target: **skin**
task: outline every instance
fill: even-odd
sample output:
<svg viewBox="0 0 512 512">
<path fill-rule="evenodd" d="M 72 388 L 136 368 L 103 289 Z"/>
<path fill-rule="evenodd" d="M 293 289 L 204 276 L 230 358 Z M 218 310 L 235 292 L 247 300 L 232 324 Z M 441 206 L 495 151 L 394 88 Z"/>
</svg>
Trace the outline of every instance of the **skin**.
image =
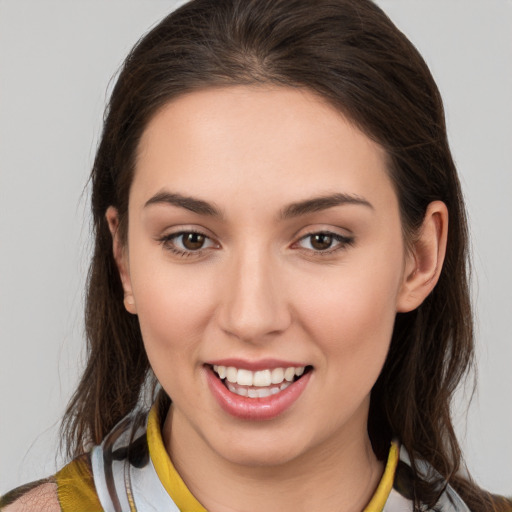
<svg viewBox="0 0 512 512">
<path fill-rule="evenodd" d="M 390 180 L 384 150 L 313 93 L 285 87 L 235 86 L 194 92 L 175 99 L 158 112 L 146 128 L 141 141 L 129 201 L 128 243 L 124 246 L 117 235 L 118 217 L 113 207 L 107 213 L 128 311 L 138 316 L 148 357 L 156 376 L 173 401 L 163 429 L 164 442 L 176 468 L 196 498 L 211 512 L 237 511 L 360 510 L 368 503 L 382 475 L 383 463 L 374 456 L 367 432 L 369 396 L 387 355 L 396 312 L 415 309 L 435 286 L 443 262 L 448 217 L 444 203 L 431 203 L 414 246 L 405 250 L 397 196 Z M 242 420 L 223 412 L 207 386 L 204 363 L 230 356 L 253 362 L 269 357 L 313 366 L 308 384 L 298 400 L 278 417 L 265 421 Z M 363 200 L 369 204 L 343 204 L 283 219 L 280 213 L 291 203 L 342 193 Z M 196 197 L 218 208 L 220 217 L 201 214 L 164 202 L 146 203 L 163 192 Z M 183 238 L 169 235 L 194 230 L 206 235 L 203 247 L 178 256 L 172 249 L 183 250 Z M 320 251 L 310 233 L 333 233 L 345 238 Z"/>
</svg>

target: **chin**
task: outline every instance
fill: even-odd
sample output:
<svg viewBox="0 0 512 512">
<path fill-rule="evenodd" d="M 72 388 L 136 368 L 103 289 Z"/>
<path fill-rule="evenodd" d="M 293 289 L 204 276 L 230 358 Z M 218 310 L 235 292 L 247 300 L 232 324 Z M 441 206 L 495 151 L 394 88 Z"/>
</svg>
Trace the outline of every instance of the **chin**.
<svg viewBox="0 0 512 512">
<path fill-rule="evenodd" d="M 259 467 L 265 468 L 278 467 L 288 464 L 300 458 L 307 452 L 310 447 L 306 446 L 304 440 L 297 439 L 289 435 L 283 435 L 277 432 L 258 435 L 253 432 L 251 435 L 230 435 L 224 440 L 220 440 L 211 446 L 217 453 L 220 456 L 232 464 L 254 468 Z"/>
<path fill-rule="evenodd" d="M 292 450 L 269 448 L 263 450 L 257 446 L 256 446 L 251 449 L 247 449 L 247 447 L 236 449 L 231 448 L 226 454 L 225 459 L 238 466 L 255 468 L 259 467 L 264 468 L 281 467 L 295 460 L 300 455 L 291 451 Z"/>
</svg>

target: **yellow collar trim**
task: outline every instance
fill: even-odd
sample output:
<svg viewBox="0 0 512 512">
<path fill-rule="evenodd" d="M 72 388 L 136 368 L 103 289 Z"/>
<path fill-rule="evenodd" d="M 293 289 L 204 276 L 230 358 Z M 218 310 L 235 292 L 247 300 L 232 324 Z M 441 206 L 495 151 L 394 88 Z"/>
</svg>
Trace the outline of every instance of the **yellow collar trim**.
<svg viewBox="0 0 512 512">
<path fill-rule="evenodd" d="M 147 439 L 151 458 L 157 474 L 163 486 L 181 512 L 207 512 L 205 508 L 199 503 L 189 490 L 172 463 L 167 453 L 163 442 L 157 408 L 155 404 L 149 413 L 147 431 Z"/>
<path fill-rule="evenodd" d="M 162 437 L 157 407 L 153 406 L 149 414 L 147 432 L 147 437 L 150 455 L 157 474 L 162 484 L 181 512 L 208 512 L 191 493 L 173 465 L 166 451 Z M 382 512 L 392 488 L 396 469 L 399 458 L 399 448 L 397 442 L 392 442 L 383 476 L 371 500 L 363 512 Z"/>
<path fill-rule="evenodd" d="M 399 458 L 399 447 L 397 441 L 392 441 L 385 469 L 379 484 L 372 498 L 369 503 L 365 508 L 363 512 L 380 512 L 383 510 L 392 488 L 395 476 L 395 473 Z"/>
</svg>

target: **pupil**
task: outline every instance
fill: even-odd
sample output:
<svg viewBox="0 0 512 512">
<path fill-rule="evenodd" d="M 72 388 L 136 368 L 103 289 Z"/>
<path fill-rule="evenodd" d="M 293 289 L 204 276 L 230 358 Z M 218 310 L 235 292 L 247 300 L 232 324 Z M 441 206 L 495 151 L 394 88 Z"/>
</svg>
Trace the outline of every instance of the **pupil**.
<svg viewBox="0 0 512 512">
<path fill-rule="evenodd" d="M 196 250 L 201 248 L 204 243 L 204 236 L 200 234 L 196 233 L 187 233 L 183 238 L 183 243 L 186 248 L 190 250 Z"/>
<path fill-rule="evenodd" d="M 327 234 L 317 234 L 312 237 L 311 245 L 316 249 L 320 250 L 324 250 L 327 249 L 331 246 L 332 242 L 332 236 Z"/>
</svg>

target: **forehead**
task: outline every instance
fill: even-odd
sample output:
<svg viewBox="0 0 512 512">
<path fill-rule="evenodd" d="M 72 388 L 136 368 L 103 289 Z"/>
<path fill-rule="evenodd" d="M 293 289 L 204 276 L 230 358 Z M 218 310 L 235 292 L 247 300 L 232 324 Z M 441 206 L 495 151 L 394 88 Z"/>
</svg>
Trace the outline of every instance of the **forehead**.
<svg viewBox="0 0 512 512">
<path fill-rule="evenodd" d="M 245 194 L 250 197 L 259 191 L 270 199 L 276 196 L 293 202 L 300 194 L 343 192 L 359 195 L 377 195 L 391 185 L 387 172 L 385 151 L 359 130 L 338 111 L 317 95 L 305 89 L 263 86 L 231 86 L 197 91 L 178 97 L 167 104 L 153 117 L 142 136 L 138 151 L 132 192 L 142 200 L 164 188 L 183 193 L 203 194 L 227 200 L 235 194 Z"/>
</svg>

